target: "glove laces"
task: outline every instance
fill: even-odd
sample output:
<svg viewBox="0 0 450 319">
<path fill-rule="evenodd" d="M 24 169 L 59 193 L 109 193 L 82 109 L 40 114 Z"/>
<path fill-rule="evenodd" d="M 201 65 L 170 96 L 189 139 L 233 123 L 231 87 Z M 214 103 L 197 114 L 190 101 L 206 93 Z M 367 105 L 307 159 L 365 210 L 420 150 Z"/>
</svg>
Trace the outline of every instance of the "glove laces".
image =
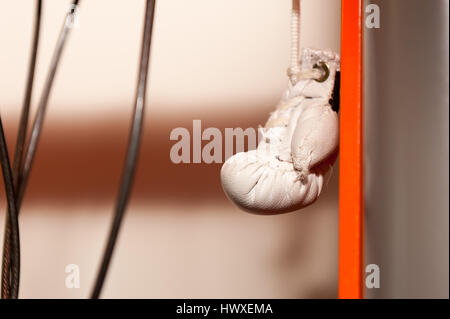
<svg viewBox="0 0 450 319">
<path fill-rule="evenodd" d="M 301 80 L 309 79 L 320 80 L 323 76 L 326 70 L 320 67 L 315 68 L 308 70 L 302 70 L 301 67 L 300 52 L 301 18 L 301 0 L 292 0 L 291 23 L 291 53 L 290 66 L 287 71 L 287 74 L 293 86 Z"/>
</svg>

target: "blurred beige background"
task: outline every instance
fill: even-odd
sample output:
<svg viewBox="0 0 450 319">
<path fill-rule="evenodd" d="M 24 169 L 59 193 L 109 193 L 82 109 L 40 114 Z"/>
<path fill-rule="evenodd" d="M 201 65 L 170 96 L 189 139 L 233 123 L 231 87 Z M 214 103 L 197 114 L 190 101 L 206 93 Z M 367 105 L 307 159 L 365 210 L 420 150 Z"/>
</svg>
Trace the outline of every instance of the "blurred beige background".
<svg viewBox="0 0 450 319">
<path fill-rule="evenodd" d="M 116 298 L 272 298 L 337 297 L 337 179 L 337 164 L 323 195 L 316 204 L 297 213 L 267 217 L 251 215 L 240 211 L 227 200 L 220 187 L 219 174 L 220 164 L 174 165 L 169 160 L 170 130 L 179 126 L 191 129 L 192 119 L 201 119 L 204 127 L 255 127 L 263 123 L 286 87 L 286 71 L 289 61 L 290 11 L 291 1 L 259 0 L 163 0 L 157 4 L 151 59 L 150 79 L 144 139 L 134 190 L 102 296 Z M 83 0 L 79 12 L 79 27 L 73 30 L 62 59 L 50 100 L 44 129 L 20 219 L 22 240 L 22 271 L 20 296 L 24 298 L 86 298 L 91 290 L 109 227 L 125 151 L 132 109 L 142 25 L 144 1 Z M 30 48 L 34 1 L 0 1 L 0 109 L 12 153 L 22 101 Z M 302 45 L 339 51 L 340 0 L 303 0 Z M 52 52 L 69 1 L 46 0 L 44 6 L 33 106 L 37 104 Z M 78 264 L 81 271 L 81 289 L 65 288 L 66 264 Z M 0 230 L 4 224 L 4 208 L 0 215 Z"/>
</svg>

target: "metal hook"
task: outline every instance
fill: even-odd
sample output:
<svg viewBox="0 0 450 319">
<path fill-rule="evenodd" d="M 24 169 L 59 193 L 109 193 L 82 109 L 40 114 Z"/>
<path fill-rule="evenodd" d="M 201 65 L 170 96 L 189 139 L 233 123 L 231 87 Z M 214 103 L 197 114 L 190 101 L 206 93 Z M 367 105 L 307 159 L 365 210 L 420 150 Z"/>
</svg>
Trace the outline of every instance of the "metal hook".
<svg viewBox="0 0 450 319">
<path fill-rule="evenodd" d="M 323 75 L 319 78 L 314 80 L 321 83 L 327 80 L 330 74 L 330 70 L 328 65 L 327 63 L 323 61 L 319 61 L 312 67 L 316 69 L 320 69 L 323 71 Z"/>
</svg>

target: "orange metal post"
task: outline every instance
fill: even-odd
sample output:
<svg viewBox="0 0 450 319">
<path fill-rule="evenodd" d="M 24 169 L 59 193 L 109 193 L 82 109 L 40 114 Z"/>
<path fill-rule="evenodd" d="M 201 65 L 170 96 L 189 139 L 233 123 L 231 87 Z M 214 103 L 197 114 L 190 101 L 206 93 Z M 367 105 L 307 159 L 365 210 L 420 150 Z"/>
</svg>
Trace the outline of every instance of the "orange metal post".
<svg viewBox="0 0 450 319">
<path fill-rule="evenodd" d="M 364 232 L 363 171 L 363 132 L 362 128 L 363 122 L 362 89 L 362 0 L 342 0 L 341 15 L 341 95 L 340 118 L 340 174 L 339 197 L 339 299 L 356 299 L 363 298 Z"/>
</svg>

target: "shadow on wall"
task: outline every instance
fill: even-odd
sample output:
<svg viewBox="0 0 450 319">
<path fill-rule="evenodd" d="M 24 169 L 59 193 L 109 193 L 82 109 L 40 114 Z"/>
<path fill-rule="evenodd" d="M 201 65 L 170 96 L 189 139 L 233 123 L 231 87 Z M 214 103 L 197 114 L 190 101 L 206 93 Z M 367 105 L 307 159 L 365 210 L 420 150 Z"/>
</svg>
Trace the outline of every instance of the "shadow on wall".
<svg viewBox="0 0 450 319">
<path fill-rule="evenodd" d="M 64 124 L 60 124 L 61 118 L 47 118 L 38 149 L 25 200 L 31 203 L 39 201 L 62 202 L 81 202 L 90 201 L 99 202 L 110 201 L 115 197 L 119 183 L 128 140 L 131 112 L 131 107 L 129 117 L 111 119 L 107 121 L 94 119 L 69 123 L 65 120 Z M 257 128 L 259 124 L 264 124 L 266 116 L 255 116 L 241 112 L 239 117 L 214 113 L 209 116 L 201 113 L 198 117 L 186 118 L 161 118 L 157 115 L 153 116 L 150 109 L 145 126 L 133 195 L 135 200 L 148 200 L 154 202 L 188 203 L 202 201 L 224 201 L 224 196 L 220 183 L 220 173 L 221 163 L 205 164 L 207 163 L 174 164 L 170 158 L 170 150 L 177 141 L 170 141 L 170 133 L 174 128 L 181 127 L 188 129 L 192 134 L 193 119 L 202 119 L 202 129 L 209 127 L 217 127 L 224 134 L 224 128 Z M 16 127 L 8 126 L 6 129 L 10 154 L 14 147 Z M 222 153 L 225 157 L 223 137 L 222 146 Z M 259 114 L 269 114 L 268 109 Z M 192 160 L 192 142 L 191 144 L 191 162 Z M 203 145 L 209 142 L 204 140 Z"/>
<path fill-rule="evenodd" d="M 367 264 L 376 263 L 381 268 L 380 289 L 367 289 L 367 296 L 373 298 L 448 298 L 449 294 L 449 173 L 449 97 L 448 88 L 449 38 L 448 1 L 399 0 L 395 1 L 370 1 L 380 6 L 381 29 L 366 29 L 365 38 L 367 50 L 364 58 L 366 62 L 365 140 L 366 162 L 365 175 Z"/>
</svg>

